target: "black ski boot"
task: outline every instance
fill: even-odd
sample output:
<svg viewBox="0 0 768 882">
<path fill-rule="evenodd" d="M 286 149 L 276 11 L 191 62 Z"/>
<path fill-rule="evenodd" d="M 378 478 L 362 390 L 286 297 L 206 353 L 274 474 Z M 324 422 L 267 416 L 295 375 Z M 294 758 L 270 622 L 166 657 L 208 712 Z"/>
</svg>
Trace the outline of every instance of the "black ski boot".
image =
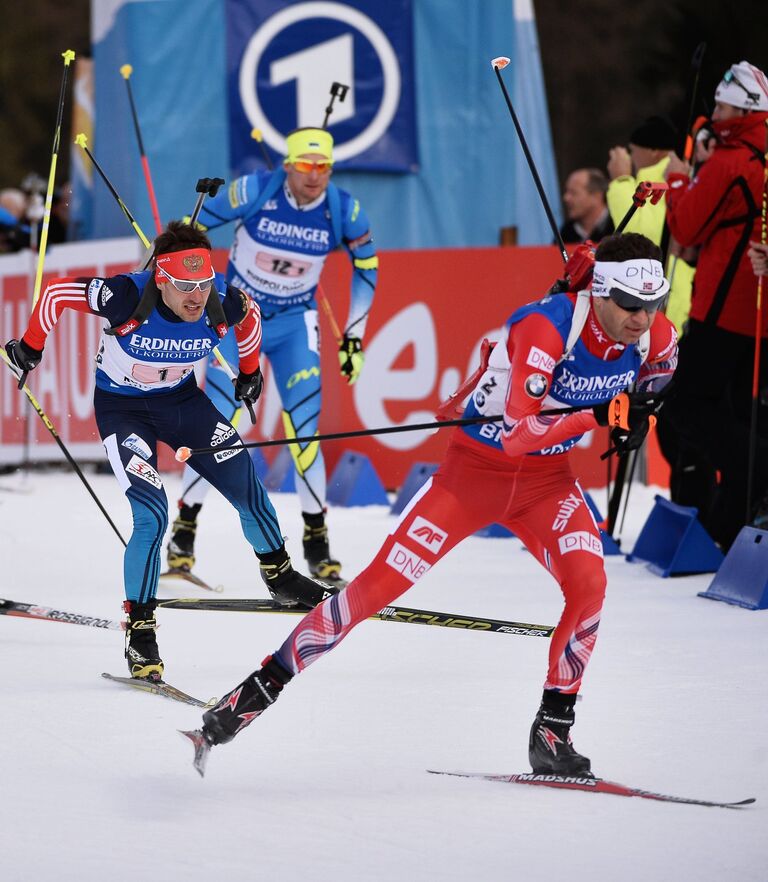
<svg viewBox="0 0 768 882">
<path fill-rule="evenodd" d="M 309 578 L 295 571 L 284 546 L 273 552 L 259 555 L 261 576 L 273 598 L 279 602 L 297 604 L 303 608 L 309 609 L 313 608 L 328 596 L 337 592 L 333 588 Z"/>
<path fill-rule="evenodd" d="M 196 529 L 196 520 L 202 504 L 188 506 L 179 501 L 179 514 L 173 523 L 171 536 L 167 546 L 167 562 L 170 570 L 181 570 L 190 572 L 195 562 L 194 545 Z"/>
<path fill-rule="evenodd" d="M 544 690 L 542 702 L 531 729 L 529 741 L 529 760 L 534 773 L 587 777 L 592 777 L 590 760 L 577 752 L 571 743 L 570 729 L 575 719 L 574 707 L 576 695 L 563 694 L 550 690 Z"/>
<path fill-rule="evenodd" d="M 312 514 L 301 512 L 304 520 L 303 545 L 304 554 L 310 575 L 331 582 L 343 582 L 340 575 L 341 565 L 339 561 L 331 558 L 329 545 L 328 532 L 323 512 Z"/>
<path fill-rule="evenodd" d="M 273 656 L 269 656 L 263 661 L 261 669 L 253 673 L 234 689 L 222 698 L 216 706 L 203 714 L 203 722 L 202 735 L 210 746 L 227 743 L 264 711 L 268 707 L 275 702 L 283 688 L 294 677 Z"/>
<path fill-rule="evenodd" d="M 126 640 L 125 655 L 132 678 L 156 681 L 162 680 L 164 665 L 159 653 L 156 637 L 157 622 L 154 615 L 157 601 L 153 599 L 144 605 L 125 600 L 123 607 L 128 616 L 126 624 Z"/>
</svg>

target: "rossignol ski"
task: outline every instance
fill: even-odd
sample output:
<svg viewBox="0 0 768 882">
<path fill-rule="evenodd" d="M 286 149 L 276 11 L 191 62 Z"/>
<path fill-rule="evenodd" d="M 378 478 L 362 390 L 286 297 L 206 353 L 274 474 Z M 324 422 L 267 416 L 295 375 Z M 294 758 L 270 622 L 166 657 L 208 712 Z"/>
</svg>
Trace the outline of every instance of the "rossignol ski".
<svg viewBox="0 0 768 882">
<path fill-rule="evenodd" d="M 7 599 L 0 599 L 0 615 L 14 616 L 81 625 L 99 628 L 117 630 L 123 630 L 123 623 L 93 616 L 72 613 L 44 606 L 17 602 Z"/>
<path fill-rule="evenodd" d="M 507 783 L 512 783 L 582 791 L 594 793 L 603 793 L 626 797 L 637 797 L 659 801 L 714 807 L 731 808 L 738 808 L 753 804 L 756 800 L 752 798 L 731 802 L 710 801 L 662 794 L 597 778 L 532 773 L 506 774 L 468 773 L 432 770 L 427 770 L 430 774 L 435 774 Z"/>
</svg>

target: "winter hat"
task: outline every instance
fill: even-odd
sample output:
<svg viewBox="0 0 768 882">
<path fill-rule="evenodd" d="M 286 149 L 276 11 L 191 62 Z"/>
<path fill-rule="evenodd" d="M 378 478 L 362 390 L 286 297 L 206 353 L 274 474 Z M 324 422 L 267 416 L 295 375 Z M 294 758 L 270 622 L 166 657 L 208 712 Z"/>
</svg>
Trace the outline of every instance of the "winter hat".
<svg viewBox="0 0 768 882">
<path fill-rule="evenodd" d="M 677 139 L 677 132 L 669 120 L 661 116 L 652 116 L 647 119 L 630 134 L 629 142 L 639 147 L 662 150 L 675 150 Z"/>
<path fill-rule="evenodd" d="M 768 79 L 763 71 L 744 60 L 739 63 L 732 65 L 724 75 L 715 92 L 715 101 L 723 103 L 749 111 L 768 111 Z"/>
</svg>

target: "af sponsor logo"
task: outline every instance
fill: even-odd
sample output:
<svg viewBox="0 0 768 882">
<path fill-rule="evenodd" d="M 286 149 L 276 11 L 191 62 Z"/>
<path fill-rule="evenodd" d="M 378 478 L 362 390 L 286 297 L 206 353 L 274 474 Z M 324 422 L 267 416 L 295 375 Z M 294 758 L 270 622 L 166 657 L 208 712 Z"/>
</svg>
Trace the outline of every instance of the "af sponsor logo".
<svg viewBox="0 0 768 882">
<path fill-rule="evenodd" d="M 559 501 L 559 508 L 552 525 L 553 532 L 563 532 L 566 528 L 571 517 L 583 502 L 582 498 L 575 493 L 571 493 L 563 500 Z"/>
<path fill-rule="evenodd" d="M 145 461 L 134 454 L 126 467 L 126 472 L 135 475 L 158 489 L 162 488 L 162 482 L 160 477 L 154 468 Z"/>
<path fill-rule="evenodd" d="M 135 434 L 130 434 L 122 443 L 123 446 L 139 455 L 145 460 L 149 460 L 151 456 L 151 451 L 148 444 L 139 436 Z"/>
<path fill-rule="evenodd" d="M 276 199 L 268 199 L 263 205 L 261 211 L 274 211 L 278 209 L 278 204 Z"/>
<path fill-rule="evenodd" d="M 447 537 L 447 533 L 437 526 L 421 516 L 417 516 L 407 532 L 408 537 L 409 537 L 432 553 L 437 553 L 442 547 Z"/>
<path fill-rule="evenodd" d="M 524 385 L 525 391 L 528 396 L 536 399 L 542 399 L 546 393 L 548 386 L 546 378 L 542 373 L 535 373 L 528 376 Z"/>
<path fill-rule="evenodd" d="M 221 462 L 226 460 L 236 455 L 241 452 L 243 448 L 239 447 L 234 448 L 230 448 L 222 451 L 217 451 L 214 455 L 214 460 L 217 462 Z"/>
<path fill-rule="evenodd" d="M 401 544 L 395 543 L 387 556 L 386 563 L 391 567 L 413 583 L 423 576 L 431 567 L 417 555 Z"/>
<path fill-rule="evenodd" d="M 552 373 L 556 365 L 555 359 L 547 353 L 532 345 L 527 356 L 526 363 L 531 366 L 540 370 Z"/>
<path fill-rule="evenodd" d="M 211 445 L 215 447 L 220 445 L 230 438 L 235 434 L 235 429 L 231 426 L 217 421 L 216 427 L 210 441 Z"/>
<path fill-rule="evenodd" d="M 558 538 L 558 543 L 559 549 L 562 555 L 572 552 L 581 551 L 585 551 L 595 555 L 602 559 L 603 555 L 602 540 L 588 531 L 575 531 L 564 535 Z"/>
</svg>

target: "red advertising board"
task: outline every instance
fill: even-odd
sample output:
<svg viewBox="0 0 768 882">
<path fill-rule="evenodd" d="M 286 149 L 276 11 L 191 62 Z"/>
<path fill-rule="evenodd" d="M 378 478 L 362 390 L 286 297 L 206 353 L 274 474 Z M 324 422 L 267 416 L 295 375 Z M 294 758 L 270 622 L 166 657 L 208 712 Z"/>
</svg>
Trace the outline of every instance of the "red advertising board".
<svg viewBox="0 0 768 882">
<path fill-rule="evenodd" d="M 498 339 L 503 324 L 516 307 L 544 294 L 563 266 L 556 248 L 493 248 L 385 252 L 380 255 L 380 281 L 365 336 L 365 367 L 357 383 L 349 388 L 339 373 L 337 349 L 327 317 L 321 311 L 323 399 L 321 432 L 377 429 L 433 421 L 436 407 L 477 367 L 482 338 Z M 42 364 L 30 378 L 29 386 L 74 456 L 95 459 L 103 456 L 92 414 L 93 364 L 101 319 L 68 312 L 51 335 Z M 367 454 L 387 488 L 398 488 L 414 461 L 436 462 L 442 457 L 451 429 L 369 436 L 324 444 L 329 473 L 345 449 Z M 0 380 L 0 463 L 19 462 L 24 453 L 24 432 L 30 432 L 29 457 L 34 460 L 61 459 L 54 440 L 17 390 L 11 372 L 3 369 Z M 131 270 L 141 258 L 139 244 L 130 239 L 76 244 L 53 248 L 46 262 L 47 276 L 109 274 Z M 35 271 L 30 254 L 0 257 L 0 337 L 4 341 L 25 329 Z M 283 436 L 279 398 L 265 362 L 265 391 L 257 406 L 258 425 L 251 427 L 247 417 L 240 422 L 240 432 L 249 442 Z M 343 254 L 333 254 L 323 274 L 322 286 L 342 329 L 347 316 L 350 266 Z M 607 435 L 589 433 L 573 454 L 575 467 L 586 487 L 605 486 L 607 472 L 598 455 L 607 448 Z M 654 483 L 665 483 L 665 475 L 656 468 L 657 455 L 651 455 L 649 476 Z M 224 270 L 227 252 L 219 250 L 214 257 L 218 269 Z M 165 455 L 160 467 L 174 467 L 173 460 Z M 277 448 L 266 448 L 265 455 L 270 462 Z"/>
</svg>

